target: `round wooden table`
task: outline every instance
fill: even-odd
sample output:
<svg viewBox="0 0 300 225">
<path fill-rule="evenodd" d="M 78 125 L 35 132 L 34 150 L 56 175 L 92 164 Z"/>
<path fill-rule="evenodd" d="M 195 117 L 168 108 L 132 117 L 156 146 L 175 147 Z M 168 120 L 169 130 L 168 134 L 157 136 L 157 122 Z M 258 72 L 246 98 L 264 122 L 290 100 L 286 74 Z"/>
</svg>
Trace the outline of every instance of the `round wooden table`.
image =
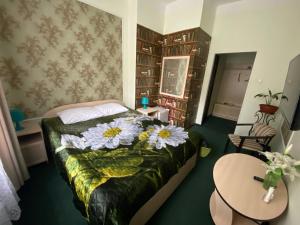
<svg viewBox="0 0 300 225">
<path fill-rule="evenodd" d="M 215 164 L 213 172 L 213 177 L 216 188 L 211 197 L 210 202 L 210 207 L 211 215 L 216 225 L 228 225 L 237 224 L 235 225 L 257 224 L 256 222 L 270 221 L 280 216 L 284 212 L 287 207 L 288 201 L 288 193 L 285 185 L 282 180 L 278 184 L 274 194 L 274 199 L 269 203 L 263 202 L 263 197 L 266 191 L 262 186 L 262 183 L 253 179 L 254 176 L 264 178 L 266 171 L 265 167 L 263 166 L 264 162 L 252 156 L 238 153 L 234 153 L 232 154 L 228 154 L 220 158 Z"/>
</svg>

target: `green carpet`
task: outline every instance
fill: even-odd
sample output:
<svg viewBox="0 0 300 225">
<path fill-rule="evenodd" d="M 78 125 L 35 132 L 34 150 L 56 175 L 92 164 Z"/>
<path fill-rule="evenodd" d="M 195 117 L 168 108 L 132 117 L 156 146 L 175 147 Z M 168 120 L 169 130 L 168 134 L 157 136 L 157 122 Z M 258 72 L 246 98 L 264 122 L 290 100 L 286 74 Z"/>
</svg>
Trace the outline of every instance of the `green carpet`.
<svg viewBox="0 0 300 225">
<path fill-rule="evenodd" d="M 215 162 L 222 154 L 226 139 L 227 133 L 233 132 L 235 125 L 232 121 L 230 121 L 214 117 L 210 117 L 202 126 L 196 125 L 191 128 L 201 134 L 207 142 L 212 151 L 208 157 L 201 159 L 196 167 L 167 201 L 151 219 L 146 225 L 213 225 L 210 215 L 209 208 L 209 199 L 214 187 L 212 176 L 212 169 Z M 14 223 L 16 225 L 87 225 L 87 222 L 75 208 L 72 199 L 72 192 L 60 176 L 52 163 L 47 164 L 45 163 L 30 168 L 31 177 L 20 190 L 18 193 L 21 199 L 20 205 L 22 209 L 22 215 L 20 220 Z"/>
</svg>

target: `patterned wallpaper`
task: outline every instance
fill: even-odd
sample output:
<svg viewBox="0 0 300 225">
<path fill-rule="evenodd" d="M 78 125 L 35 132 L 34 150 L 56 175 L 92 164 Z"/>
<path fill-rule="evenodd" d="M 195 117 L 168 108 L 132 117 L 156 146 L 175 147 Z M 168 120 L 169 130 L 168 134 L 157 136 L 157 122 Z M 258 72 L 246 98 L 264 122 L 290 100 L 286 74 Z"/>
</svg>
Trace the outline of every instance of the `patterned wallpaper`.
<svg viewBox="0 0 300 225">
<path fill-rule="evenodd" d="M 40 116 L 51 108 L 64 104 L 112 98 L 117 99 L 122 99 L 122 70 L 121 30 L 122 28 L 121 19 L 105 12 L 74 0 L 1 0 L 0 5 L 0 78 L 2 78 L 9 105 L 21 107 L 28 117 L 35 117 Z"/>
</svg>

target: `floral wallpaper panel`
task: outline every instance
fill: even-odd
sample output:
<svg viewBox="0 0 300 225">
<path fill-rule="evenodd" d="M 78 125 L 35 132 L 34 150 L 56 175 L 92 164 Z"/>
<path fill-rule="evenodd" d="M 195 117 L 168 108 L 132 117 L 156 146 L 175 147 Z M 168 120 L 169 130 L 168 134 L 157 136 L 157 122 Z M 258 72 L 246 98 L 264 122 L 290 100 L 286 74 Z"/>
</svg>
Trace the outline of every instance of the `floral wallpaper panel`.
<svg viewBox="0 0 300 225">
<path fill-rule="evenodd" d="M 120 18 L 75 0 L 2 0 L 0 4 L 0 77 L 3 82 L 9 107 L 18 106 L 26 113 L 27 117 L 37 117 L 42 115 L 51 108 L 65 104 L 112 98 L 117 99 L 122 99 L 122 71 L 121 32 L 122 26 Z"/>
</svg>

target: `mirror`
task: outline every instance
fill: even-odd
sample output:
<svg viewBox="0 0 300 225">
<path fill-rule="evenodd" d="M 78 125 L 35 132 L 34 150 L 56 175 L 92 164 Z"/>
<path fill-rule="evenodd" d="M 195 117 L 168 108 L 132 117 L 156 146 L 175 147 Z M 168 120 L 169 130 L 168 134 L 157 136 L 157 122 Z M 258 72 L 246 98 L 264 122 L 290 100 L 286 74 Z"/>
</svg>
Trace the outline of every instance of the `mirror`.
<svg viewBox="0 0 300 225">
<path fill-rule="evenodd" d="M 166 95 L 174 97 L 183 98 L 186 81 L 190 56 L 178 56 L 174 57 L 163 57 L 162 72 L 160 86 L 160 94 Z"/>
</svg>

